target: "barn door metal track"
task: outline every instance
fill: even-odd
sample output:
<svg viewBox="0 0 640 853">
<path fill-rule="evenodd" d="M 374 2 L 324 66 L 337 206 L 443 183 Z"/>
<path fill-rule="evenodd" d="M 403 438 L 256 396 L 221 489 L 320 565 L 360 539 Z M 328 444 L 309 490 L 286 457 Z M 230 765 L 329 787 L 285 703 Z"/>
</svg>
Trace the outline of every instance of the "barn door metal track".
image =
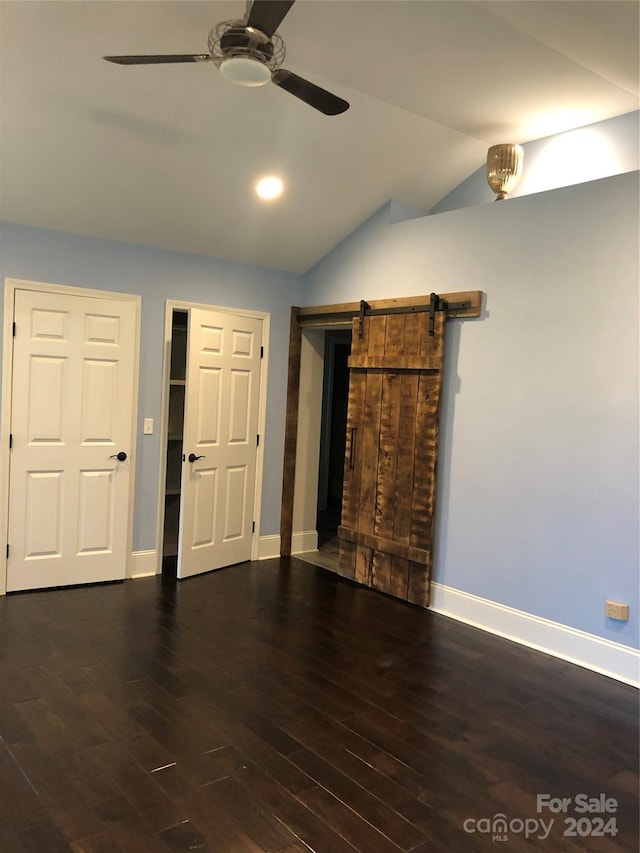
<svg viewBox="0 0 640 853">
<path fill-rule="evenodd" d="M 435 328 L 435 316 L 437 311 L 450 311 L 467 309 L 471 307 L 471 300 L 450 302 L 442 298 L 437 293 L 431 293 L 429 304 L 414 306 L 398 306 L 382 308 L 372 308 L 365 300 L 361 300 L 360 305 L 358 328 L 359 339 L 363 337 L 364 318 L 370 316 L 392 314 L 429 313 L 429 335 L 433 336 Z"/>
</svg>

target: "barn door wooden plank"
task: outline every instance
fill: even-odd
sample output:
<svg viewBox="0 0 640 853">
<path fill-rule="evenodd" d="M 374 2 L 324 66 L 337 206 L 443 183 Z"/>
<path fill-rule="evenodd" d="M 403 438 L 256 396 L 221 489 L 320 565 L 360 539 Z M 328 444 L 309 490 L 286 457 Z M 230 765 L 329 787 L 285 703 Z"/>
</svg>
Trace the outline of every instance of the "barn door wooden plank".
<svg viewBox="0 0 640 853">
<path fill-rule="evenodd" d="M 415 460 L 416 426 L 416 414 L 418 387 L 418 374 L 414 373 L 401 375 L 400 398 L 400 413 L 398 435 L 398 456 L 397 460 L 394 498 L 395 508 L 393 539 L 406 544 L 410 544 L 411 526 L 411 514 Z"/>
<path fill-rule="evenodd" d="M 425 607 L 429 606 L 430 602 L 430 595 L 431 587 L 430 583 L 431 573 L 431 562 L 426 567 L 424 563 L 417 563 L 413 561 L 408 561 L 408 585 L 407 600 L 412 603 Z"/>
<path fill-rule="evenodd" d="M 360 439 L 360 454 L 358 458 L 360 473 L 360 503 L 358 508 L 357 525 L 356 529 L 366 533 L 373 533 L 375 524 L 379 449 L 380 443 L 380 426 L 382 406 L 382 374 L 365 372 L 366 389 L 365 393 L 363 427 Z M 387 316 L 377 316 L 369 319 L 368 326 L 368 352 L 375 355 L 383 354 Z"/>
<path fill-rule="evenodd" d="M 382 409 L 383 376 L 380 372 L 361 371 L 366 385 L 362 429 L 360 440 L 361 454 L 358 460 L 361 478 L 360 487 L 360 500 L 357 517 L 356 529 L 366 534 L 373 534 L 375 529 L 378 470 L 380 443 L 380 425 Z M 379 582 L 380 570 L 375 560 L 375 553 L 368 547 L 358 543 L 356 554 L 356 580 L 377 587 Z M 387 319 L 385 315 L 369 319 L 366 338 L 363 346 L 367 354 L 378 356 L 384 354 Z"/>
<path fill-rule="evenodd" d="M 382 592 L 389 593 L 391 584 L 390 584 L 392 560 L 391 556 L 377 550 L 372 550 L 371 586 L 376 589 Z"/>
<path fill-rule="evenodd" d="M 367 586 L 373 586 L 373 567 L 372 562 L 374 552 L 372 548 L 348 542 L 344 544 L 353 549 L 355 565 L 354 575 L 353 579 L 357 582 Z"/>
<path fill-rule="evenodd" d="M 438 447 L 439 427 L 438 418 L 442 380 L 442 370 L 435 373 L 422 372 L 419 374 L 416 412 L 416 434 L 419 438 L 416 444 L 416 454 L 421 461 L 414 471 L 410 544 L 420 548 L 427 548 L 431 545 L 433 537 L 433 523 L 435 511 L 435 487 Z M 440 313 L 436 318 L 435 334 L 421 343 L 421 347 L 430 349 L 428 355 L 434 355 L 438 350 L 442 360 L 444 339 L 443 329 L 445 317 Z"/>
<path fill-rule="evenodd" d="M 343 488 L 343 503 L 341 521 L 349 529 L 353 530 L 357 529 L 360 500 L 361 476 L 360 464 L 366 393 L 366 372 L 352 371 L 350 377 L 348 396 L 347 426 Z M 358 556 L 358 547 L 356 543 L 344 540 L 339 551 L 339 573 L 346 577 L 368 585 L 370 580 L 370 563 Z M 368 347 L 369 329 L 367 325 L 361 338 L 357 331 L 357 321 L 353 320 L 353 325 L 351 353 L 357 355 L 362 355 Z"/>
<path fill-rule="evenodd" d="M 388 315 L 387 319 L 383 355 L 397 360 L 403 356 L 405 351 L 405 338 L 406 314 L 395 314 Z"/>
<path fill-rule="evenodd" d="M 348 407 L 343 490 L 343 505 L 341 521 L 350 529 L 357 529 L 360 500 L 361 471 L 358 462 L 361 455 L 360 443 L 363 434 L 366 387 L 366 373 L 353 373 L 350 377 L 348 400 Z M 355 579 L 357 547 L 355 543 L 345 541 L 340 548 L 339 559 L 339 572 L 344 576 L 366 584 L 366 580 Z"/>
<path fill-rule="evenodd" d="M 358 358 L 351 358 L 350 363 L 352 368 L 374 369 L 383 370 L 389 369 L 397 371 L 430 369 L 439 370 L 439 362 L 437 358 L 433 357 L 411 356 L 413 357 L 397 357 L 386 355 L 380 356 L 365 356 Z"/>
<path fill-rule="evenodd" d="M 402 557 L 412 561 L 425 563 L 429 551 L 404 543 L 384 538 L 379 535 L 365 533 L 357 530 L 351 530 L 341 525 L 339 529 L 339 535 L 342 541 L 346 541 L 393 556 Z"/>
<path fill-rule="evenodd" d="M 391 562 L 388 593 L 396 597 L 408 600 L 409 561 L 405 558 L 395 556 L 391 558 Z"/>
<path fill-rule="evenodd" d="M 399 442 L 401 395 L 401 375 L 391 367 L 404 355 L 405 315 L 390 315 L 387 319 L 384 347 L 384 358 L 388 360 L 390 368 L 382 373 L 382 396 L 375 509 L 374 518 L 374 535 L 385 540 L 393 540 L 396 508 L 395 501 L 395 489 Z M 374 552 L 372 560 L 372 584 L 376 589 L 402 597 L 406 597 L 406 583 L 404 589 L 399 589 L 397 573 L 394 569 L 394 558 L 378 548 Z"/>
<path fill-rule="evenodd" d="M 382 375 L 382 391 L 380 419 L 378 462 L 373 533 L 387 539 L 394 539 L 394 533 L 397 462 L 398 458 L 401 403 L 401 377 L 398 373 L 386 372 Z"/>
<path fill-rule="evenodd" d="M 402 373 L 400 396 L 400 421 L 398 435 L 398 455 L 395 486 L 395 511 L 393 539 L 405 544 L 410 544 L 411 526 L 411 514 L 415 460 L 416 426 L 416 412 L 418 388 L 418 371 Z M 424 324 L 419 314 L 410 314 L 405 316 L 404 354 L 408 358 L 419 358 L 421 346 L 421 329 Z"/>
</svg>

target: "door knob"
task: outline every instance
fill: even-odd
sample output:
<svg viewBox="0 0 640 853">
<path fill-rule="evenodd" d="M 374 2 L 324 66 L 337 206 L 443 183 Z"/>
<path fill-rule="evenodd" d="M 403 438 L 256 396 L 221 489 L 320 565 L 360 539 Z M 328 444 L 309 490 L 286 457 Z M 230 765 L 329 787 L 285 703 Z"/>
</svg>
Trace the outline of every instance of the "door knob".
<svg viewBox="0 0 640 853">
<path fill-rule="evenodd" d="M 192 463 L 199 459 L 207 457 L 202 455 L 197 455 L 192 452 L 192 453 L 189 454 L 188 459 L 189 462 Z"/>
<path fill-rule="evenodd" d="M 121 451 L 116 454 L 109 456 L 109 458 L 117 458 L 118 461 L 122 462 L 126 460 L 127 456 L 126 452 L 122 451 Z"/>
</svg>

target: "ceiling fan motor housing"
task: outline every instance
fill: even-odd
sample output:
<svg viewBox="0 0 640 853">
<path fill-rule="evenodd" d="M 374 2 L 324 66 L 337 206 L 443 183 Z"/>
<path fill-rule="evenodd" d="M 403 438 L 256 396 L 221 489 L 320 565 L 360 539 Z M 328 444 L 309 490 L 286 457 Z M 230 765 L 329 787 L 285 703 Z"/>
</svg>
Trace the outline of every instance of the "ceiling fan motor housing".
<svg viewBox="0 0 640 853">
<path fill-rule="evenodd" d="M 219 24 L 210 31 L 208 45 L 212 59 L 224 77 L 239 85 L 248 86 L 259 86 L 268 82 L 274 72 L 278 70 L 285 58 L 285 47 L 282 38 L 276 33 L 269 39 L 261 33 L 251 30 L 241 21 L 227 21 Z"/>
</svg>

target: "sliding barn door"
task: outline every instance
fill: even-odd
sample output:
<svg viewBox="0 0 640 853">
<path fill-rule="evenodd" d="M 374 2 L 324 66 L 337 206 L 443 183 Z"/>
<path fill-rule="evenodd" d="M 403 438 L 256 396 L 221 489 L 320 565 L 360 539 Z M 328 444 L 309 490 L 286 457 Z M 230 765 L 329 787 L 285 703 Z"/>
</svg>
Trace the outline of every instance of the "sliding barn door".
<svg viewBox="0 0 640 853">
<path fill-rule="evenodd" d="M 360 583 L 423 606 L 429 605 L 434 524 L 436 468 L 438 449 L 438 419 L 442 380 L 445 312 L 438 311 L 431 325 L 429 313 L 375 315 L 364 317 L 361 337 L 358 319 L 354 320 L 352 348 L 342 520 L 340 531 L 340 573 Z"/>
</svg>

